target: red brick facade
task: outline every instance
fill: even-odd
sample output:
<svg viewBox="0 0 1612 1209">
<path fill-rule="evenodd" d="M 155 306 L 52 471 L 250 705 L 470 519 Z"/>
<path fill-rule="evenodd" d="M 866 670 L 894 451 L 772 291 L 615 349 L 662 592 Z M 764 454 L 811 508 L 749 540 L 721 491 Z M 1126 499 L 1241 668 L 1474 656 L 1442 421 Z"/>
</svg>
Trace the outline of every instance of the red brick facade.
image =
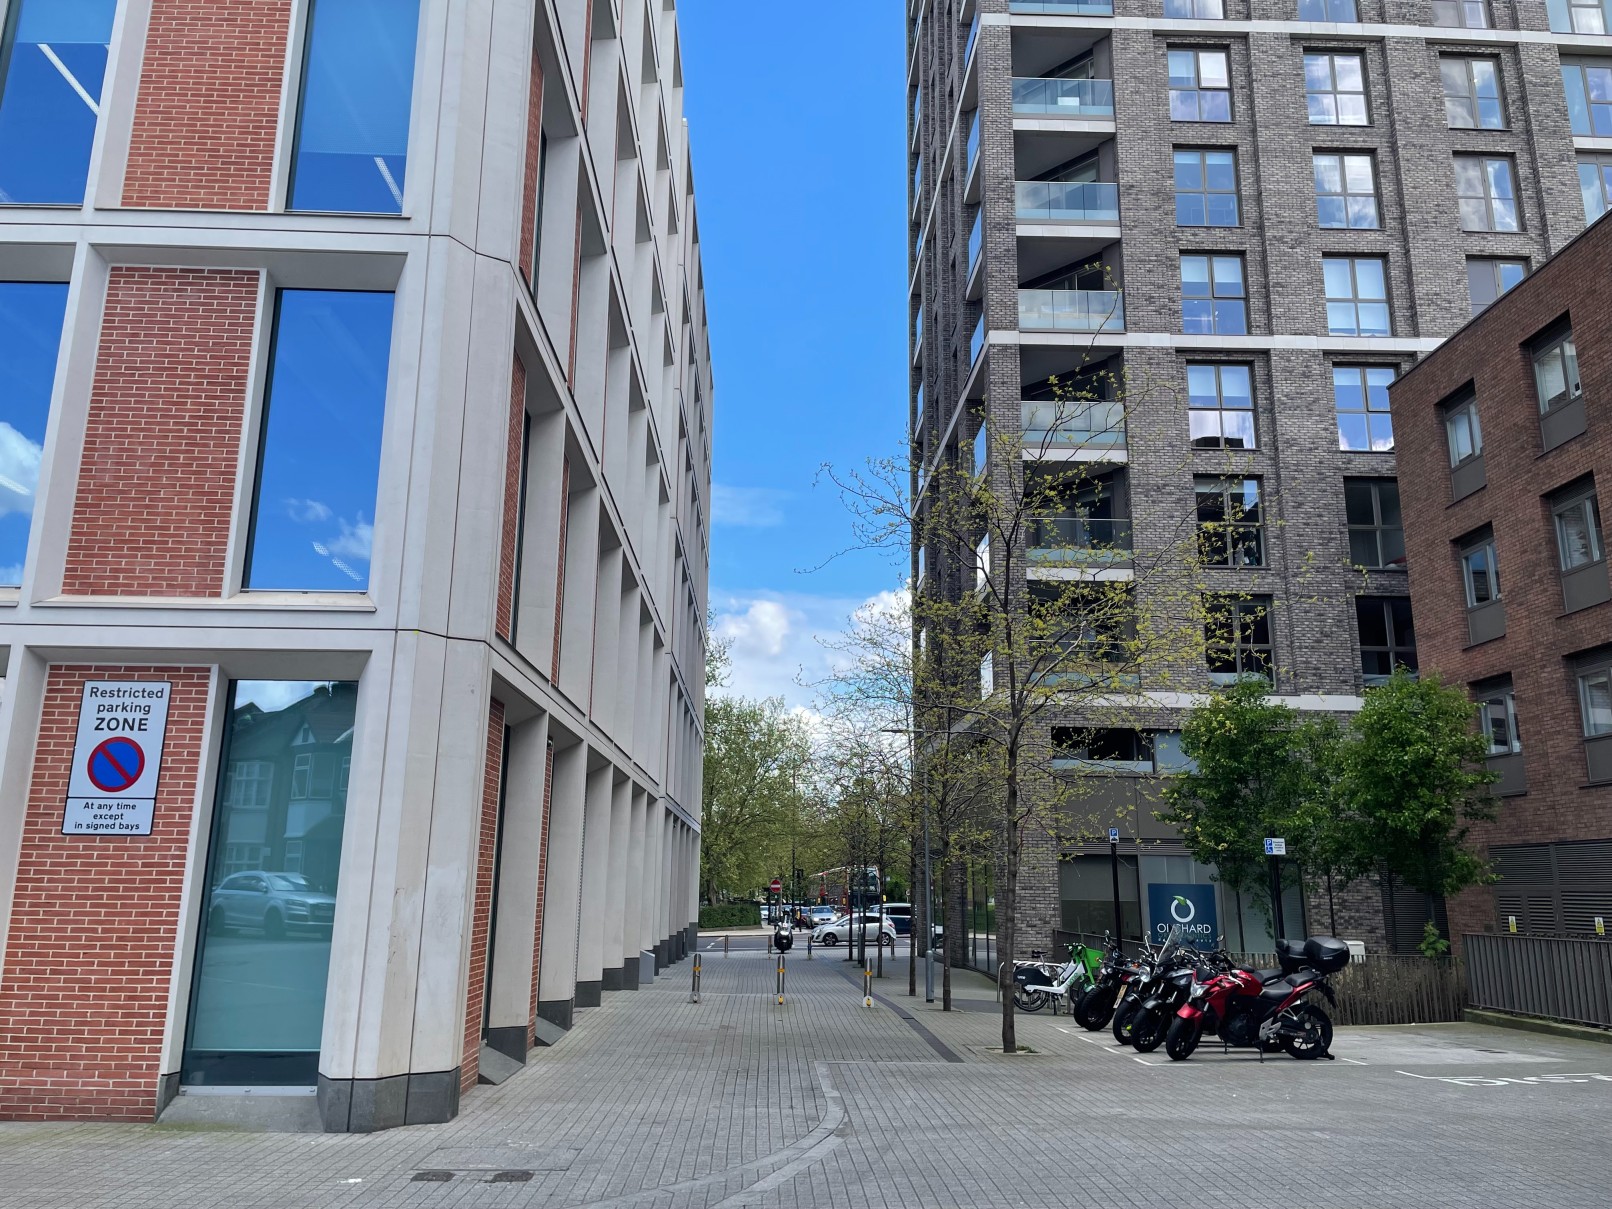
<svg viewBox="0 0 1612 1209">
<path fill-rule="evenodd" d="M 196 792 L 203 754 L 209 671 L 197 668 L 113 666 L 52 666 L 48 673 L 38 744 L 26 807 L 0 998 L 0 1117 L 15 1119 L 154 1119 L 161 1062 Z M 60 833 L 84 682 L 100 680 L 167 680 L 172 686 L 161 778 L 150 837 L 64 836 Z"/>
<path fill-rule="evenodd" d="M 544 905 L 550 824 L 550 809 L 554 763 L 554 745 L 550 742 L 546 745 L 542 808 L 542 817 L 534 932 L 528 1045 L 537 1043 L 535 1031 L 539 998 L 539 979 L 543 935 Z"/>
<path fill-rule="evenodd" d="M 532 58 L 529 86 L 521 231 L 519 245 L 519 263 L 529 287 L 535 290 L 536 278 L 536 221 L 538 212 L 542 141 L 543 76 L 540 59 L 534 54 Z"/>
<path fill-rule="evenodd" d="M 174 209 L 263 211 L 269 208 L 292 0 L 153 0 L 124 187 L 124 206 Z"/>
<path fill-rule="evenodd" d="M 1473 830 L 1481 845 L 1548 842 L 1612 838 L 1612 784 L 1588 784 L 1581 713 L 1571 655 L 1612 641 L 1612 601 L 1566 613 L 1549 494 L 1592 473 L 1603 497 L 1612 486 L 1612 276 L 1612 222 L 1600 222 L 1494 305 L 1398 382 L 1391 390 L 1401 492 L 1420 666 L 1460 686 L 1508 674 L 1512 680 L 1526 773 L 1527 793 L 1502 799 L 1497 820 Z M 1578 356 L 1588 430 L 1549 450 L 1544 450 L 1529 342 L 1570 315 Z M 1465 597 L 1455 540 L 1487 525 L 1493 529 L 1505 623 L 1504 636 L 1469 646 Z M 1467 390 L 1475 391 L 1483 442 L 1484 486 L 1454 503 L 1442 404 Z M 1495 891 L 1485 886 L 1449 903 L 1450 929 L 1455 936 L 1495 926 Z"/>
<path fill-rule="evenodd" d="M 461 1068 L 461 1093 L 477 1085 L 484 1010 L 499 806 L 502 786 L 505 719 L 505 706 L 493 698 L 489 710 L 478 847 L 474 885 L 472 927 L 468 958 L 468 983 L 463 1054 Z"/>
<path fill-rule="evenodd" d="M 517 544 L 519 539 L 526 415 L 525 401 L 527 374 L 523 363 L 517 354 L 513 361 L 511 395 L 506 446 L 504 493 L 496 622 L 496 633 L 507 641 L 513 640 L 516 585 Z"/>
<path fill-rule="evenodd" d="M 68 595 L 217 596 L 223 592 L 241 438 L 251 376 L 252 343 L 258 313 L 259 273 L 252 271 L 117 267 L 111 271 L 62 589 Z"/>
</svg>

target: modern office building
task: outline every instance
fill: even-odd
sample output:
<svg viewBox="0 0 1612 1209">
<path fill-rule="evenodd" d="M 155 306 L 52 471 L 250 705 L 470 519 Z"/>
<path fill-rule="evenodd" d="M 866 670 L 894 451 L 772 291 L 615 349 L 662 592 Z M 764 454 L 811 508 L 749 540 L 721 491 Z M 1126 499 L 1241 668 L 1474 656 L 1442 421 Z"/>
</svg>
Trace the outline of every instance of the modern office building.
<svg viewBox="0 0 1612 1209">
<path fill-rule="evenodd" d="M 1468 688 L 1480 708 L 1499 800 L 1496 818 L 1473 829 L 1500 879 L 1450 901 L 1450 923 L 1456 933 L 1491 931 L 1594 936 L 1612 919 L 1612 592 L 1599 494 L 1612 478 L 1612 223 L 1602 220 L 1398 381 L 1391 392 L 1398 433 L 1406 541 L 1423 667 Z"/>
<path fill-rule="evenodd" d="M 606 990 L 635 987 L 687 951 L 697 880 L 712 385 L 675 9 L 670 0 L 6 0 L 0 99 L 0 1117 L 206 1118 L 258 1102 L 278 1119 L 352 1132 L 450 1118 L 481 1078 L 503 1079 Z"/>
<path fill-rule="evenodd" d="M 1141 564 L 1180 517 L 1224 520 L 1233 506 L 1252 532 L 1208 569 L 1209 591 L 1246 605 L 1233 637 L 1168 692 L 1140 688 L 1159 707 L 1154 727 L 1105 736 L 1084 767 L 1107 766 L 1135 923 L 1153 925 L 1148 887 L 1208 881 L 1151 813 L 1182 705 L 1197 688 L 1252 670 L 1271 677 L 1277 695 L 1299 707 L 1348 713 L 1371 681 L 1418 659 L 1405 564 L 1389 384 L 1604 211 L 1612 184 L 1612 6 L 1590 0 L 910 0 L 908 52 L 913 439 L 926 478 L 947 460 L 977 459 L 994 475 L 1016 454 L 996 438 L 1021 432 L 1033 458 L 1085 459 L 1103 466 L 1101 500 L 1072 501 L 1062 544 L 1103 546 L 1103 559 L 1030 569 L 1030 576 L 1127 576 L 1126 550 Z M 1019 934 L 1035 944 L 1055 927 L 1108 926 L 1107 849 L 1040 840 L 1026 858 Z M 1414 943 L 1426 910 L 1392 887 L 1357 886 L 1341 897 L 1311 887 L 1310 921 L 1376 947 Z M 1052 377 L 1099 397 L 1048 432 Z M 968 570 L 926 550 L 923 591 L 960 592 Z M 965 892 L 987 922 L 994 870 L 980 869 Z M 989 924 L 967 942 L 969 958 L 994 968 Z M 1226 934 L 1251 949 L 1269 941 L 1263 919 Z M 1218 890 L 1221 923 L 1243 913 Z"/>
</svg>

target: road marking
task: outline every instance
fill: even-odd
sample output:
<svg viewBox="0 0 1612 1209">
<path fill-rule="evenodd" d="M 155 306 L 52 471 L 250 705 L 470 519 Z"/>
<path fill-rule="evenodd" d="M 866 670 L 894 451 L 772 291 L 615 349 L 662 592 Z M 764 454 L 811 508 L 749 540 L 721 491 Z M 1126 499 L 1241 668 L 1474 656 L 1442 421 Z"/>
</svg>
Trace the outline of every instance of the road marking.
<svg viewBox="0 0 1612 1209">
<path fill-rule="evenodd" d="M 1571 1084 L 1581 1084 L 1599 1081 L 1612 1083 L 1612 1075 L 1598 1073 L 1580 1072 L 1521 1077 L 1469 1076 L 1427 1076 L 1400 1070 L 1398 1074 L 1429 1081 L 1437 1081 L 1468 1088 L 1485 1087 L 1498 1087 L 1511 1085 L 1532 1086 Z"/>
<path fill-rule="evenodd" d="M 1364 1066 L 1369 1064 L 1361 1060 L 1338 1056 L 1337 1060 L 1351 1064 Z"/>
</svg>

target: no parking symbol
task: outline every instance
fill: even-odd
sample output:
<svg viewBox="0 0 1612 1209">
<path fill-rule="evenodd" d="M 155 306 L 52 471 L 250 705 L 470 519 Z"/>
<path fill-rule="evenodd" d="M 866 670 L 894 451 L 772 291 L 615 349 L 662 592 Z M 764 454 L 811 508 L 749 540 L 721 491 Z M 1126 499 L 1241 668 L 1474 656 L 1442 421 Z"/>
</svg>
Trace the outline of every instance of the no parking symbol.
<svg viewBox="0 0 1612 1209">
<path fill-rule="evenodd" d="M 61 829 L 63 835 L 103 835 L 134 836 L 151 834 L 165 734 L 171 685 L 164 681 L 126 681 L 118 682 L 88 682 L 84 685 L 69 785 Z"/>
</svg>

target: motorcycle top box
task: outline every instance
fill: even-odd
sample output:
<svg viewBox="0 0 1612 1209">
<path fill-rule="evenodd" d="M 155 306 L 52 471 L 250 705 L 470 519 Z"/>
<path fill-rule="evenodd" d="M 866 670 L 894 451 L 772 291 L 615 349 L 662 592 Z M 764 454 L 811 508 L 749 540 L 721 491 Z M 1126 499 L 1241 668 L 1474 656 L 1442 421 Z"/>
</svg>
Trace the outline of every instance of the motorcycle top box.
<svg viewBox="0 0 1612 1209">
<path fill-rule="evenodd" d="M 1325 974 L 1335 973 L 1345 968 L 1349 963 L 1351 956 L 1348 944 L 1335 938 L 1322 936 L 1309 938 L 1304 943 L 1303 949 L 1307 964 L 1316 971 Z"/>
</svg>

